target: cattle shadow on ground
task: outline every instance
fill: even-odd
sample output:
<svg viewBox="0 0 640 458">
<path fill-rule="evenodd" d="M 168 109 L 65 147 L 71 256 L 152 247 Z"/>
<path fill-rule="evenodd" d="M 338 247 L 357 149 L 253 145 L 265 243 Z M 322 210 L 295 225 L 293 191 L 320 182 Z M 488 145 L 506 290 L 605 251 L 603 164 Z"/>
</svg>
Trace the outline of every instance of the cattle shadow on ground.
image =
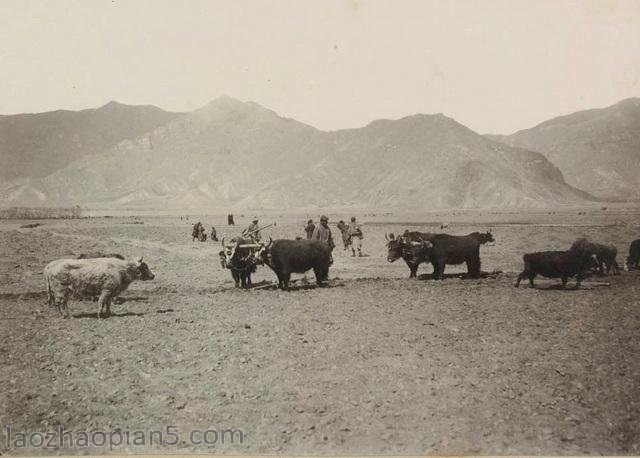
<svg viewBox="0 0 640 458">
<path fill-rule="evenodd" d="M 299 291 L 321 289 L 328 289 L 345 286 L 344 283 L 333 280 L 329 280 L 329 282 L 319 285 L 314 282 L 301 282 L 298 280 L 294 280 L 289 283 L 289 292 Z M 247 290 L 263 290 L 272 291 L 279 290 L 277 282 L 262 281 L 253 285 Z"/>
<path fill-rule="evenodd" d="M 583 287 L 577 288 L 575 284 L 569 284 L 563 288 L 561 283 L 557 284 L 543 285 L 536 285 L 532 287 L 529 285 L 527 285 L 527 288 L 540 291 L 578 291 L 582 289 L 592 289 Z"/>
<path fill-rule="evenodd" d="M 262 280 L 262 281 L 254 283 L 248 288 L 246 289 L 259 289 L 266 288 L 275 284 L 274 283 L 273 281 L 266 280 Z"/>
<path fill-rule="evenodd" d="M 129 302 L 147 302 L 149 301 L 148 297 L 144 296 L 132 296 L 128 297 L 118 297 L 114 300 L 114 304 L 121 304 Z"/>
<path fill-rule="evenodd" d="M 237 289 L 232 287 L 230 288 L 228 287 L 219 286 L 215 287 L 202 287 L 194 289 L 195 292 L 199 295 L 206 295 L 215 294 L 226 291 Z"/>
<path fill-rule="evenodd" d="M 36 292 L 32 291 L 31 292 L 11 293 L 4 293 L 0 294 L 0 299 L 12 299 L 16 300 L 33 299 L 41 299 L 46 300 L 48 294 L 44 291 L 40 291 Z"/>
<path fill-rule="evenodd" d="M 579 291 L 592 290 L 601 287 L 607 287 L 612 286 L 608 283 L 600 282 L 585 282 L 578 287 L 574 284 L 568 284 L 564 289 L 561 283 L 553 284 L 537 284 L 533 287 L 526 285 L 527 288 L 536 290 L 541 291 Z"/>
<path fill-rule="evenodd" d="M 174 312 L 174 309 L 168 308 L 170 309 L 162 309 L 153 311 L 145 312 L 120 312 L 122 313 L 112 312 L 108 318 L 119 318 L 133 316 L 139 317 L 148 315 L 153 314 L 162 314 Z M 84 312 L 76 314 L 72 314 L 72 318 L 80 319 L 85 318 L 99 319 L 97 312 Z"/>
<path fill-rule="evenodd" d="M 27 291 L 29 292 L 13 293 L 0 293 L 0 300 L 4 299 L 7 300 L 29 300 L 33 299 L 38 300 L 47 300 L 47 291 Z M 148 297 L 144 296 L 130 296 L 128 297 L 118 297 L 114 299 L 114 304 L 122 304 L 128 302 L 148 302 Z M 81 296 L 75 295 L 71 297 L 74 301 L 85 302 L 97 302 L 97 297 L 93 298 L 86 296 Z"/>
<path fill-rule="evenodd" d="M 498 270 L 491 272 L 486 272 L 482 271 L 478 277 L 469 276 L 468 274 L 464 273 L 457 273 L 443 274 L 443 279 L 449 279 L 454 278 L 464 280 L 474 280 L 491 278 L 494 279 L 503 274 L 503 272 Z M 433 273 L 429 274 L 421 274 L 417 276 L 418 280 L 436 280 Z"/>
<path fill-rule="evenodd" d="M 421 274 L 417 276 L 417 279 L 426 281 L 427 280 L 436 280 L 433 273 L 429 274 Z M 444 274 L 442 279 L 450 279 L 454 278 L 458 279 L 462 279 L 464 278 L 464 274 Z"/>
</svg>

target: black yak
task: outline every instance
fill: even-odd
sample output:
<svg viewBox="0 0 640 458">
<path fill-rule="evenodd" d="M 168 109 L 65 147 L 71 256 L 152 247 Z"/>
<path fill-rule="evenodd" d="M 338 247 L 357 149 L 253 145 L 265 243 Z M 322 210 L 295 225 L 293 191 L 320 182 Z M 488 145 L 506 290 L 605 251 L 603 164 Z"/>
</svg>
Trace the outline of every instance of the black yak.
<svg viewBox="0 0 640 458">
<path fill-rule="evenodd" d="M 325 283 L 328 278 L 329 268 L 332 262 L 331 250 L 327 244 L 318 241 L 310 240 L 295 240 L 279 239 L 274 241 L 272 240 L 258 253 L 262 262 L 270 267 L 276 274 L 278 278 L 278 287 L 284 290 L 288 290 L 289 286 L 290 277 L 292 273 L 304 273 L 313 268 L 317 284 L 321 286 Z"/>
<path fill-rule="evenodd" d="M 637 240 L 632 241 L 629 248 L 629 254 L 626 260 L 626 265 L 628 269 L 638 269 L 640 266 L 640 239 L 635 239 Z"/>
<path fill-rule="evenodd" d="M 569 278 L 576 276 L 577 279 L 576 288 L 580 286 L 581 281 L 585 278 L 587 270 L 592 266 L 594 261 L 593 256 L 586 248 L 584 241 L 579 240 L 567 251 L 551 251 L 530 253 L 523 255 L 524 269 L 520 274 L 514 286 L 518 287 L 522 279 L 528 278 L 531 286 L 534 287 L 534 279 L 538 274 L 548 278 L 560 278 L 562 282 L 562 288 L 566 287 L 567 282 Z"/>
<path fill-rule="evenodd" d="M 445 268 L 447 264 L 454 265 L 466 263 L 469 277 L 476 278 L 480 277 L 480 270 L 481 264 L 479 251 L 482 244 L 496 241 L 490 232 L 483 233 L 475 232 L 464 236 L 456 236 L 444 234 L 438 234 L 431 239 L 433 246 L 430 254 L 432 263 L 434 267 L 434 278 L 439 280 L 443 278 Z"/>
<path fill-rule="evenodd" d="M 225 238 L 222 239 L 223 250 L 219 252 L 221 266 L 230 270 L 236 288 L 247 288 L 252 285 L 251 274 L 256 272 L 257 268 L 258 259 L 255 254 L 261 245 L 252 243 L 252 241 L 238 237 L 238 238 L 231 239 L 232 245 L 225 245 Z"/>
<path fill-rule="evenodd" d="M 395 237 L 393 233 L 386 235 L 388 255 L 387 262 L 393 262 L 402 257 L 410 270 L 410 274 L 409 278 L 413 278 L 417 277 L 417 271 L 420 264 L 430 262 L 430 249 L 433 245 L 428 239 L 436 234 L 405 231 L 404 236 Z"/>
<path fill-rule="evenodd" d="M 599 274 L 603 275 L 606 267 L 606 273 L 609 274 L 612 269 L 615 276 L 620 274 L 619 266 L 616 260 L 617 250 L 615 246 L 588 242 L 586 239 L 579 239 L 571 246 L 574 247 L 580 244 L 583 246 L 584 250 L 590 254 L 595 256 L 596 268 Z"/>
</svg>

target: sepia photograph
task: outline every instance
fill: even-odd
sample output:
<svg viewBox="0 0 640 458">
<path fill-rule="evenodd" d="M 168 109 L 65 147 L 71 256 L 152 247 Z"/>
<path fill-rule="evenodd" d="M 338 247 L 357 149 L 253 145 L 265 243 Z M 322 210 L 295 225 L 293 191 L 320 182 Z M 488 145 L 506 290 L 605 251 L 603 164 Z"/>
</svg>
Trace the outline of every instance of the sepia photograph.
<svg viewBox="0 0 640 458">
<path fill-rule="evenodd" d="M 640 0 L 0 0 L 0 456 L 180 454 L 306 456 L 640 455 Z"/>
</svg>

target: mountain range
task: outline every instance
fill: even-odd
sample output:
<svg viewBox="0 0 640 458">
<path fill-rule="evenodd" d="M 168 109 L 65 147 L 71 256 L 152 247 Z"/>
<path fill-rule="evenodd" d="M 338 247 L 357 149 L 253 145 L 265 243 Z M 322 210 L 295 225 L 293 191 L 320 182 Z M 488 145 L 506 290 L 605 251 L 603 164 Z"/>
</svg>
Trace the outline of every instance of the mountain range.
<svg viewBox="0 0 640 458">
<path fill-rule="evenodd" d="M 74 112 L 85 116 L 130 110 L 140 112 L 136 123 L 129 123 L 130 132 L 116 129 L 105 148 L 73 148 L 72 153 L 44 147 L 30 152 L 29 160 L 6 159 L 2 148 L 2 160 L 9 170 L 0 177 L 0 206 L 61 206 L 78 204 L 90 208 L 165 209 L 182 210 L 357 208 L 414 209 L 422 210 L 454 208 L 525 208 L 583 204 L 595 201 L 591 195 L 565 182 L 562 171 L 540 153 L 520 146 L 510 146 L 510 138 L 481 136 L 445 115 L 415 115 L 396 120 L 377 120 L 362 128 L 333 131 L 323 131 L 278 114 L 253 102 L 243 102 L 224 96 L 195 111 L 182 114 L 165 112 L 155 107 L 132 107 L 111 103 L 99 109 Z M 27 167 L 21 164 L 56 156 L 49 170 Z M 84 139 L 92 123 L 77 122 L 79 132 L 71 133 Z M 12 138 L 22 138 L 22 144 L 29 144 L 32 133 L 24 129 L 21 135 L 11 132 Z M 44 126 L 33 128 L 35 132 L 56 131 L 42 113 Z M 6 143 L 6 130 L 0 130 L 0 146 Z M 123 125 L 110 118 L 104 125 Z"/>
<path fill-rule="evenodd" d="M 561 169 L 567 182 L 600 198 L 608 200 L 640 200 L 640 98 L 629 98 L 607 108 L 587 110 L 554 118 L 529 129 L 519 131 L 509 136 L 488 136 L 494 140 L 543 153 L 547 158 Z"/>
<path fill-rule="evenodd" d="M 76 111 L 59 110 L 53 112 L 4 116 L 0 115 L 0 179 L 33 178 L 44 177 L 66 166 L 71 162 L 85 155 L 100 153 L 126 139 L 136 137 L 165 124 L 181 114 L 170 113 L 153 106 L 127 106 L 113 101 L 99 108 Z"/>
</svg>

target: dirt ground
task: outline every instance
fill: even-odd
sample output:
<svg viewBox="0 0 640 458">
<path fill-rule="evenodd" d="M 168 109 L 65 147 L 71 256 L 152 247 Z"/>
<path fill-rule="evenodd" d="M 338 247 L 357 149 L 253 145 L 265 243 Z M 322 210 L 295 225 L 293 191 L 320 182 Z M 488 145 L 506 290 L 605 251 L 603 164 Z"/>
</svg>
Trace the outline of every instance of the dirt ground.
<svg viewBox="0 0 640 458">
<path fill-rule="evenodd" d="M 353 258 L 337 247 L 329 288 L 315 288 L 313 274 L 295 276 L 298 287 L 287 293 L 269 287 L 246 291 L 234 289 L 229 273 L 219 266 L 217 242 L 191 242 L 191 224 L 201 219 L 208 231 L 213 223 L 220 235 L 236 236 L 250 218 L 236 216 L 237 227 L 228 228 L 223 216 L 175 217 L 122 217 L 40 221 L 39 228 L 19 228 L 34 221 L 0 221 L 0 353 L 4 359 L 0 376 L 0 450 L 3 454 L 106 453 L 105 449 L 8 449 L 4 430 L 48 432 L 62 424 L 67 431 L 164 428 L 173 424 L 182 435 L 193 429 L 238 428 L 244 432 L 244 444 L 182 445 L 160 450 L 240 453 L 389 454 L 640 454 L 640 270 L 586 281 L 583 290 L 558 290 L 554 281 L 539 280 L 539 288 L 513 287 L 525 252 L 567 248 L 579 235 L 618 246 L 621 265 L 632 239 L 640 238 L 640 214 L 636 211 L 594 211 L 419 215 L 362 215 L 365 257 Z M 156 276 L 154 281 L 133 283 L 112 308 L 116 316 L 98 320 L 96 302 L 72 301 L 69 306 L 74 318 L 65 321 L 47 306 L 41 270 L 49 261 L 95 250 L 120 253 L 128 257 L 143 256 Z M 408 279 L 409 270 L 403 262 L 387 263 L 384 234 L 409 229 L 435 230 L 445 221 L 450 223 L 446 231 L 457 235 L 491 228 L 497 244 L 481 248 L 483 271 L 504 271 L 493 279 L 465 280 L 455 277 L 440 281 Z M 278 223 L 263 234 L 285 239 L 301 234 L 307 216 L 261 216 L 261 223 Z M 274 273 L 261 266 L 253 280 L 260 286 L 276 280 Z M 116 447 L 117 452 L 142 452 L 156 447 Z M 340 238 L 334 223 L 348 215 L 330 216 L 335 238 Z M 460 273 L 465 269 L 448 266 L 447 272 Z M 589 286 L 594 280 L 611 286 Z M 423 265 L 418 274 L 432 271 Z"/>
</svg>

